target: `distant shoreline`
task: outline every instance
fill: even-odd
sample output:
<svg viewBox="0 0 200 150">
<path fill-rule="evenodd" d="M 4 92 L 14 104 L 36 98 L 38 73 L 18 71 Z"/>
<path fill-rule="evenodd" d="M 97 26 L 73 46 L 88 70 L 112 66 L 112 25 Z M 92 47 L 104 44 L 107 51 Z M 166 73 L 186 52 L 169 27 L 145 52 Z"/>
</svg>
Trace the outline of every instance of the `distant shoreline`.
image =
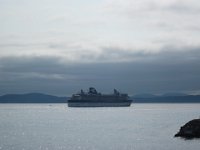
<svg viewBox="0 0 200 150">
<path fill-rule="evenodd" d="M 1 96 L 0 97 L 0 103 L 67 103 L 67 101 L 71 98 L 69 97 L 61 97 L 50 95 L 39 93 L 30 93 L 26 94 L 9 94 Z M 163 96 L 145 97 L 135 97 L 133 96 L 129 98 L 133 100 L 133 103 L 200 103 L 200 95 L 187 95 L 183 96 Z"/>
</svg>

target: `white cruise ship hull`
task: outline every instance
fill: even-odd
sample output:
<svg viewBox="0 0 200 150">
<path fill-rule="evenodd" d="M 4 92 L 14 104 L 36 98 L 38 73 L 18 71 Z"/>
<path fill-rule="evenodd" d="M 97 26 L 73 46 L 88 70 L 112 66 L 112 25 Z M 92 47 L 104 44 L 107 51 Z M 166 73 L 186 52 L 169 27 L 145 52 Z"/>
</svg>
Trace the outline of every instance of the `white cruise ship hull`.
<svg viewBox="0 0 200 150">
<path fill-rule="evenodd" d="M 110 102 L 111 103 L 107 102 L 109 103 L 105 102 L 107 103 L 99 102 L 93 102 L 95 103 L 91 102 L 68 102 L 68 107 L 129 107 L 131 104 L 131 102 L 114 102 L 116 103 Z"/>
</svg>

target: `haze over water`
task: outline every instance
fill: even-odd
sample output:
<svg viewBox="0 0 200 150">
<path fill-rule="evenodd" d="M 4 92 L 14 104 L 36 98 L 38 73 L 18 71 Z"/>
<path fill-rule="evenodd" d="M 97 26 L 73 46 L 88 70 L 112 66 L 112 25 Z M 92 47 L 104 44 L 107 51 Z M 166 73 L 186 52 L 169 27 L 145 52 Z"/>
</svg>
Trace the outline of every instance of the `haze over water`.
<svg viewBox="0 0 200 150">
<path fill-rule="evenodd" d="M 89 150 L 131 150 L 129 149 L 138 150 L 168 150 L 172 149 L 181 150 L 199 150 L 200 143 L 198 139 L 190 140 L 186 140 L 179 138 L 173 138 L 174 134 L 178 131 L 181 126 L 191 119 L 198 118 L 200 114 L 200 104 L 134 104 L 130 107 L 122 108 L 68 108 L 66 104 L 0 104 L 0 149 L 7 150 L 36 150 L 34 149 L 43 150 Z"/>
</svg>

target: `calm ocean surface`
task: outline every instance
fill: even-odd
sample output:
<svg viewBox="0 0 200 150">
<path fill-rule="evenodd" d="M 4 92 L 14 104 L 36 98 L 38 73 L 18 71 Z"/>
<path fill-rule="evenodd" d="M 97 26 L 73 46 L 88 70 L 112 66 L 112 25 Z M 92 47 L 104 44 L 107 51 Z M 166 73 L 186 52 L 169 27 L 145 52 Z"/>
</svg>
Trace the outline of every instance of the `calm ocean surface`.
<svg viewBox="0 0 200 150">
<path fill-rule="evenodd" d="M 199 150 L 200 144 L 200 139 L 188 140 L 173 137 L 175 133 L 179 130 L 180 126 L 192 119 L 200 117 L 200 104 L 134 104 L 130 107 L 124 108 L 68 108 L 66 104 L 0 104 L 0 150 Z"/>
</svg>

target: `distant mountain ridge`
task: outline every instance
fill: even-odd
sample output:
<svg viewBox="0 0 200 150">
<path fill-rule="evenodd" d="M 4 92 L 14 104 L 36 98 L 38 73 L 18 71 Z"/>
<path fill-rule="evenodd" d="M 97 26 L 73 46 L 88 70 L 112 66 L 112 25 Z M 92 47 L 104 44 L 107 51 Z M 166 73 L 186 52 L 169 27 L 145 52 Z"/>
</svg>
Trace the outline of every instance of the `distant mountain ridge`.
<svg viewBox="0 0 200 150">
<path fill-rule="evenodd" d="M 160 96 L 166 97 L 169 96 L 190 96 L 184 93 L 166 93 Z"/>
<path fill-rule="evenodd" d="M 28 93 L 26 94 L 8 94 L 1 96 L 0 97 L 0 103 L 66 103 L 68 99 L 67 97 L 61 97 L 55 96 L 39 93 Z"/>
<path fill-rule="evenodd" d="M 200 95 L 190 95 L 175 93 L 171 94 L 170 93 L 162 95 L 144 94 L 138 94 L 130 97 L 133 101 L 133 103 L 200 103 Z M 67 102 L 69 99 L 69 97 L 60 97 L 46 94 L 38 93 L 29 93 L 25 94 L 8 94 L 1 96 L 0 97 L 0 103 L 67 103 Z"/>
<path fill-rule="evenodd" d="M 155 95 L 150 93 L 144 93 L 136 94 L 132 97 L 137 98 L 149 98 L 160 97 L 164 97 L 179 96 L 190 96 L 188 94 L 182 93 L 178 93 L 174 92 L 172 93 L 167 93 L 159 95 Z"/>
<path fill-rule="evenodd" d="M 153 98 L 158 96 L 148 93 L 143 93 L 141 94 L 137 94 L 132 97 L 136 98 Z"/>
</svg>

